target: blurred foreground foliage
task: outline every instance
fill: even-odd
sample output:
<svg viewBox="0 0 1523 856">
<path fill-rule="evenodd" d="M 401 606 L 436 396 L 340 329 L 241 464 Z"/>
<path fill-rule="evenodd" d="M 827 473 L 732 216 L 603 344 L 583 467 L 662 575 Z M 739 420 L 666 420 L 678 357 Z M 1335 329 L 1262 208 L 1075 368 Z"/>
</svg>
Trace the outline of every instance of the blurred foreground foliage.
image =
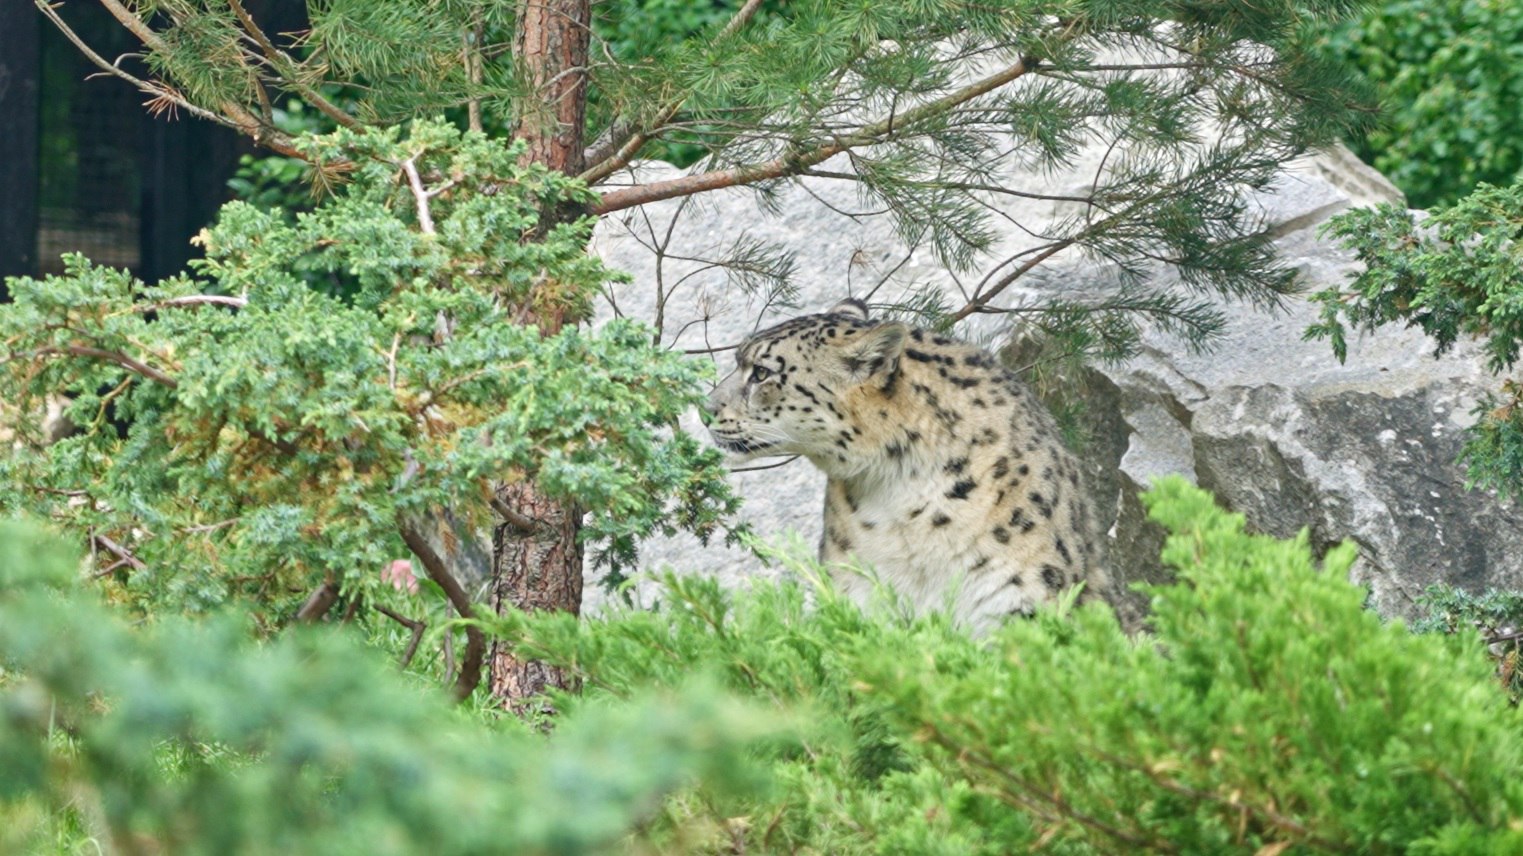
<svg viewBox="0 0 1523 856">
<path fill-rule="evenodd" d="M 633 700 L 585 705 L 547 740 L 509 719 L 483 725 L 451 707 L 445 696 L 401 677 L 374 651 L 339 633 L 299 629 L 260 645 L 232 615 L 197 621 L 179 617 L 136 627 L 79 587 L 77 557 L 38 531 L 0 522 L 0 853 L 94 850 L 110 853 L 242 854 L 595 853 L 650 815 L 667 792 L 701 782 L 705 794 L 745 793 L 762 781 L 741 749 L 754 740 L 784 736 L 789 720 L 735 701 L 701 679 L 674 693 L 652 692 Z"/>
<path fill-rule="evenodd" d="M 1060 606 L 975 641 L 938 616 L 910 620 L 891 608 L 869 614 L 839 597 L 811 562 L 793 562 L 797 579 L 729 595 L 709 580 L 665 578 L 657 611 L 624 609 L 588 622 L 548 613 L 487 620 L 491 632 L 582 677 L 584 692 L 554 699 L 560 712 L 549 737 L 505 719 L 475 720 L 332 631 L 285 634 L 258 645 L 227 620 L 130 625 L 81 589 L 73 556 L 35 533 L 4 527 L 0 535 L 0 746 L 0 848 L 76 847 L 87 836 L 121 852 L 652 852 L 1007 853 L 1039 848 L 1052 853 L 1223 852 L 1510 853 L 1523 846 L 1523 732 L 1471 630 L 1420 636 L 1361 609 L 1363 593 L 1344 579 L 1354 551 L 1340 546 L 1318 566 L 1306 541 L 1251 535 L 1199 490 L 1170 479 L 1147 496 L 1154 517 L 1173 531 L 1164 552 L 1181 581 L 1153 589 L 1152 635 L 1128 639 L 1104 605 Z"/>
</svg>

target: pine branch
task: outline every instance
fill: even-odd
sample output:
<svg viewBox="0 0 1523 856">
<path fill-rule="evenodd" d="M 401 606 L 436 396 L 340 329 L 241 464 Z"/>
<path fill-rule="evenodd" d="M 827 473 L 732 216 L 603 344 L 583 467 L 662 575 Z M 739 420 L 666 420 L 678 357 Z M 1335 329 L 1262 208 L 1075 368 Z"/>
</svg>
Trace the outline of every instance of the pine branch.
<svg viewBox="0 0 1523 856">
<path fill-rule="evenodd" d="M 237 125 L 224 117 L 199 107 L 180 97 L 166 87 L 139 79 L 105 59 L 86 44 L 61 18 L 46 0 L 34 0 L 34 4 L 77 49 L 90 61 L 105 72 L 126 81 L 156 101 L 168 101 L 175 107 L 195 116 L 230 128 L 239 129 Z"/>
<path fill-rule="evenodd" d="M 281 80 L 289 85 L 307 102 L 343 127 L 354 129 L 362 127 L 360 122 L 324 97 L 321 93 L 303 81 L 298 73 L 298 63 L 290 56 L 276 47 L 245 9 L 240 0 L 228 0 L 229 5 L 243 28 L 258 45 L 271 65 L 280 76 Z"/>
<path fill-rule="evenodd" d="M 91 55 L 92 61 L 114 74 L 133 81 L 144 91 L 153 94 L 160 99 L 167 99 L 195 115 L 236 129 L 252 138 L 257 143 L 286 156 L 309 161 L 309 156 L 297 150 L 291 137 L 253 114 L 244 106 L 231 101 L 223 101 L 217 104 L 217 113 L 193 106 L 186 100 L 175 95 L 161 85 L 150 84 L 134 79 L 92 54 L 76 36 L 71 41 Z M 118 0 L 99 0 L 113 17 L 152 51 L 166 56 L 171 52 L 161 37 Z M 68 30 L 44 0 L 33 1 L 60 30 Z"/>
<path fill-rule="evenodd" d="M 1001 87 L 1027 74 L 1031 66 L 1023 59 L 993 74 L 940 98 L 898 114 L 881 119 L 835 141 L 806 151 L 794 151 L 767 161 L 624 188 L 607 193 L 590 210 L 599 215 L 666 199 L 797 175 L 841 152 L 881 142 L 896 133 L 943 114 L 965 103 Z"/>
<path fill-rule="evenodd" d="M 627 165 L 644 145 L 660 133 L 671 121 L 689 97 L 684 95 L 669 102 L 657 115 L 656 119 L 643 128 L 636 128 L 633 122 L 615 121 L 584 155 L 584 162 L 594 165 L 581 173 L 580 178 L 591 186 Z M 714 43 L 722 42 L 738 32 L 753 18 L 763 0 L 747 0 L 715 38 Z"/>
</svg>

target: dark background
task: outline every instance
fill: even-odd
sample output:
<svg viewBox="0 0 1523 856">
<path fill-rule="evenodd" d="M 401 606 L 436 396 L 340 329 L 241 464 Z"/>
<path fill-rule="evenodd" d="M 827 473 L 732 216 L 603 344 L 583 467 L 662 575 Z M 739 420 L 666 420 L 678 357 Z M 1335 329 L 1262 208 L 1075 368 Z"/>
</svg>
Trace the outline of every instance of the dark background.
<svg viewBox="0 0 1523 856">
<path fill-rule="evenodd" d="M 252 144 L 231 130 L 187 115 L 153 117 L 144 105 L 148 97 L 125 81 L 101 73 L 29 1 L 0 1 L 0 277 L 60 272 L 62 252 L 81 252 L 100 264 L 127 268 L 147 281 L 178 273 L 197 250 L 189 242 L 229 196 L 226 182 L 236 169 L 241 155 L 254 151 Z M 58 6 L 59 13 L 84 41 L 110 62 L 127 53 L 121 66 L 142 79 L 142 65 L 131 55 L 141 49 L 103 8 L 87 2 Z M 304 28 L 305 3 L 300 0 L 269 0 L 248 4 L 253 14 L 276 33 Z"/>
</svg>

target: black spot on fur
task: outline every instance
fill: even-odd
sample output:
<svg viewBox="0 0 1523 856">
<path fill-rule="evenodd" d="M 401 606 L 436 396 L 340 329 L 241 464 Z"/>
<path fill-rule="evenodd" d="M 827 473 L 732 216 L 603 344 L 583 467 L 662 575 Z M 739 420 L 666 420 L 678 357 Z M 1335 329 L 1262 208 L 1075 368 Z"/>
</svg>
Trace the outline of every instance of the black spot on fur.
<svg viewBox="0 0 1523 856">
<path fill-rule="evenodd" d="M 992 534 L 995 540 L 1001 544 L 1005 544 L 1009 543 L 1011 537 L 1009 531 L 1003 527 L 996 527 L 992 530 Z"/>
<path fill-rule="evenodd" d="M 1009 472 L 1009 459 L 1002 456 L 996 460 L 992 470 L 992 476 L 996 479 L 1003 479 Z"/>
<path fill-rule="evenodd" d="M 922 514 L 926 509 L 927 506 L 921 506 L 910 513 L 909 517 L 912 519 L 916 518 Z"/>
<path fill-rule="evenodd" d="M 955 475 L 964 472 L 968 463 L 968 458 L 964 457 L 960 457 L 951 460 L 945 465 L 944 470 L 946 473 Z"/>
<path fill-rule="evenodd" d="M 1065 583 L 1063 571 L 1055 566 L 1048 564 L 1043 564 L 1040 571 L 1043 582 L 1051 591 L 1055 592 L 1059 591 L 1064 587 Z"/>
<path fill-rule="evenodd" d="M 1030 532 L 1036 525 L 1036 521 L 1026 514 L 1024 509 L 1018 508 L 1013 510 L 1009 521 L 1009 525 L 1018 529 L 1023 534 Z"/>
<path fill-rule="evenodd" d="M 986 556 L 982 556 L 968 569 L 971 571 L 977 571 L 988 565 L 990 561 L 990 557 Z"/>
<path fill-rule="evenodd" d="M 1048 503 L 1046 499 L 1042 494 L 1035 492 L 1031 492 L 1028 496 L 1028 498 L 1041 514 L 1044 518 L 1051 519 L 1053 512 L 1052 506 Z"/>
<path fill-rule="evenodd" d="M 1055 537 L 1054 542 L 1054 547 L 1062 558 L 1065 563 L 1072 564 L 1072 556 L 1067 546 L 1061 537 Z"/>
<path fill-rule="evenodd" d="M 946 494 L 947 498 L 961 500 L 966 499 L 970 492 L 976 487 L 976 483 L 971 479 L 963 479 L 956 482 Z"/>
<path fill-rule="evenodd" d="M 931 522 L 934 527 L 941 527 L 951 523 L 951 518 L 944 513 L 938 512 L 933 517 Z"/>
</svg>

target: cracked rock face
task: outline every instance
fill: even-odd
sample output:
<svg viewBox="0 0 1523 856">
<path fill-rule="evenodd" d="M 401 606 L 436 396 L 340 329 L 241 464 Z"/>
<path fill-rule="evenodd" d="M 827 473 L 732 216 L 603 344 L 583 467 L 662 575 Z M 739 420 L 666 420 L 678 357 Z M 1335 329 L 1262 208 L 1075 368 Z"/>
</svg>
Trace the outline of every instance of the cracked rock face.
<svg viewBox="0 0 1523 856">
<path fill-rule="evenodd" d="M 1190 354 L 1178 341 L 1150 333 L 1142 354 L 1123 366 L 1092 370 L 1088 395 L 1093 438 L 1086 451 L 1095 498 L 1109 528 L 1109 565 L 1123 582 L 1167 579 L 1157 557 L 1162 532 L 1146 522 L 1136 493 L 1155 476 L 1178 472 L 1214 491 L 1222 504 L 1245 515 L 1252 528 L 1286 538 L 1304 529 L 1318 550 L 1349 539 L 1361 550 L 1353 577 L 1371 590 L 1371 604 L 1386 615 L 1412 615 L 1423 588 L 1440 581 L 1471 589 L 1523 587 L 1523 512 L 1485 492 L 1466 491 L 1464 471 L 1455 462 L 1478 395 L 1497 384 L 1474 351 L 1463 347 L 1435 361 L 1430 340 L 1412 331 L 1391 328 L 1350 343 L 1347 363 L 1339 365 L 1326 343 L 1301 341 L 1316 311 L 1303 300 L 1292 298 L 1278 315 L 1234 304 L 1226 333 L 1209 354 Z M 847 216 L 861 209 L 854 188 L 820 178 L 782 189 L 766 208 L 751 191 L 725 191 L 684 203 L 674 200 L 603 220 L 593 245 L 611 265 L 633 273 L 634 282 L 613 287 L 603 313 L 662 320 L 663 340 L 673 347 L 703 351 L 735 344 L 752 330 L 796 313 L 747 297 L 707 263 L 745 239 L 774 243 L 796 252 L 798 306 L 813 312 L 884 282 L 874 300 L 893 300 L 912 286 L 937 283 L 960 305 L 959 285 L 925 252 L 906 251 L 884 218 Z M 1260 212 L 1284 260 L 1297 267 L 1308 293 L 1341 283 L 1355 267 L 1349 255 L 1315 235 L 1324 219 L 1351 205 L 1401 199 L 1389 183 L 1342 149 L 1305 159 L 1260 197 Z M 746 503 L 743 514 L 759 534 L 774 539 L 792 530 L 807 545 L 818 540 L 824 479 L 805 461 L 734 476 Z M 714 573 L 733 582 L 772 572 L 747 552 L 675 537 L 648 542 L 641 553 L 644 568 Z M 1015 299 L 1041 300 L 1044 294 L 1104 293 L 1115 283 L 1111 270 L 1074 259 L 1034 272 Z M 1052 202 L 1004 203 L 1011 218 L 1029 228 L 1064 214 Z M 1141 616 L 1142 599 L 1134 594 L 1118 607 L 1132 623 Z M 733 366 L 733 355 L 724 351 L 694 357 L 714 360 L 721 376 Z M 963 334 L 998 344 L 998 327 L 964 328 Z M 1004 248 L 1019 248 L 1025 235 L 1009 224 Z M 595 580 L 588 579 L 589 606 L 596 609 Z M 695 417 L 685 427 L 703 435 Z M 670 296 L 657 300 L 658 282 Z"/>
</svg>

